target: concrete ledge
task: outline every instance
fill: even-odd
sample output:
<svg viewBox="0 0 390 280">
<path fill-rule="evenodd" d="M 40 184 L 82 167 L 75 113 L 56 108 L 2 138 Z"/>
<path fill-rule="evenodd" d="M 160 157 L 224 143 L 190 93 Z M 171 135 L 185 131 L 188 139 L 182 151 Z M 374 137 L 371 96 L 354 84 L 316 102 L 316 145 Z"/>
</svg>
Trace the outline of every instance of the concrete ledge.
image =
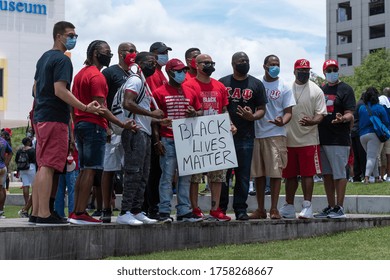
<svg viewBox="0 0 390 280">
<path fill-rule="evenodd" d="M 0 220 L 0 259 L 35 259 L 54 260 L 67 259 L 100 259 L 110 256 L 134 255 L 165 250 L 205 247 L 223 244 L 234 244 L 302 238 L 377 226 L 390 226 L 390 217 L 356 217 L 345 219 L 334 220 L 327 219 L 295 220 L 258 220 L 243 222 L 238 221 L 222 222 L 181 223 L 146 225 L 135 227 L 116 224 L 112 224 L 77 226 L 73 225 L 57 227 L 39 227 L 27 225 L 27 219 L 8 219 Z"/>
</svg>

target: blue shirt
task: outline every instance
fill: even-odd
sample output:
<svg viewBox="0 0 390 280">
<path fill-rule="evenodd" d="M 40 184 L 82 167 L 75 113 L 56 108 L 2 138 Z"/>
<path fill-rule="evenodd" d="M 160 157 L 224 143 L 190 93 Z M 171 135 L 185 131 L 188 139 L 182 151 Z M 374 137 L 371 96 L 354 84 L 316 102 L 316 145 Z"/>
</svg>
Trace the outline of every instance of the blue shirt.
<svg viewBox="0 0 390 280">
<path fill-rule="evenodd" d="M 369 133 L 375 133 L 373 126 L 370 120 L 370 117 L 365 105 L 361 105 L 359 109 L 359 136 L 362 136 Z M 390 126 L 389 119 L 387 113 L 385 109 L 382 105 L 378 104 L 371 105 L 369 102 L 369 105 L 371 109 L 372 114 L 378 116 L 384 125 L 389 128 Z"/>
<path fill-rule="evenodd" d="M 8 142 L 4 139 L 1 136 L 0 138 L 0 169 L 1 169 L 5 167 L 5 153 L 9 153 L 8 154 L 12 153 L 12 149 Z"/>
</svg>

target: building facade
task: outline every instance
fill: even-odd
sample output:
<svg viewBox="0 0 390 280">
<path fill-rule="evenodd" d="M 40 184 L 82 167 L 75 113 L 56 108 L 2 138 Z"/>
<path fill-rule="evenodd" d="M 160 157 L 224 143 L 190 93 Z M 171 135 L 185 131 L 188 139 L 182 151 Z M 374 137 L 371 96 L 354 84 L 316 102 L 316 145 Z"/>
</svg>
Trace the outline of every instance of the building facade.
<svg viewBox="0 0 390 280">
<path fill-rule="evenodd" d="M 326 6 L 327 31 L 326 59 L 337 59 L 340 66 L 340 74 L 346 76 L 352 75 L 354 67 L 359 66 L 366 55 L 379 49 L 390 48 L 390 1 L 384 0 L 353 0 L 349 1 L 343 0 L 327 0 Z"/>
<path fill-rule="evenodd" d="M 53 37 L 52 32 L 54 23 L 65 19 L 65 0 L 38 0 L 4 1 L 0 0 L 0 4 L 0 120 L 0 128 L 26 126 L 28 121 L 27 116 L 32 107 L 32 89 L 34 78 L 36 64 L 40 56 L 47 50 L 51 49 L 53 45 Z"/>
</svg>

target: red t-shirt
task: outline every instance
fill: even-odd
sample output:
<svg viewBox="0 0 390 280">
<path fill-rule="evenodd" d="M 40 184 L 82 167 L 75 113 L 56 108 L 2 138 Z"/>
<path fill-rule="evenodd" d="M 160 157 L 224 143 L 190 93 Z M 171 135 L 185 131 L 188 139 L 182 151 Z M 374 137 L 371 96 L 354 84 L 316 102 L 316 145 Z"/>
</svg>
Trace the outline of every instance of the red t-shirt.
<svg viewBox="0 0 390 280">
<path fill-rule="evenodd" d="M 228 105 L 228 92 L 225 86 L 220 82 L 212 78 L 211 79 L 210 83 L 206 83 L 200 82 L 196 77 L 184 83 L 183 87 L 188 87 L 193 89 L 198 95 L 199 100 L 202 105 L 204 115 L 208 115 L 221 114 L 223 107 Z"/>
<path fill-rule="evenodd" d="M 186 72 L 185 78 L 184 82 L 188 81 L 196 77 L 197 75 L 196 71 L 195 73 Z"/>
<path fill-rule="evenodd" d="M 108 93 L 108 87 L 104 75 L 100 72 L 96 66 L 84 66 L 77 74 L 74 79 L 74 83 L 72 89 L 72 91 L 76 98 L 86 105 L 93 101 L 93 97 L 101 97 L 105 100 L 104 104 L 106 105 L 106 100 Z M 81 111 L 83 110 L 74 109 L 75 119 L 75 123 L 83 121 L 87 122 L 94 123 L 106 129 L 108 124 L 106 119 L 98 115 Z"/>
<path fill-rule="evenodd" d="M 156 68 L 154 73 L 153 75 L 146 78 L 146 81 L 152 93 L 154 93 L 155 90 L 161 86 L 168 83 L 167 79 L 166 78 L 162 72 L 161 69 L 157 68 Z"/>
<path fill-rule="evenodd" d="M 168 84 L 165 84 L 157 89 L 154 93 L 155 100 L 161 110 L 165 113 L 165 117 L 173 119 L 180 119 L 185 118 L 185 112 L 188 106 L 192 106 L 197 111 L 201 109 L 201 105 L 197 96 L 196 92 L 189 88 L 183 88 L 179 89 L 175 88 Z M 160 136 L 169 138 L 173 138 L 173 131 L 171 127 L 161 126 L 160 129 Z"/>
</svg>

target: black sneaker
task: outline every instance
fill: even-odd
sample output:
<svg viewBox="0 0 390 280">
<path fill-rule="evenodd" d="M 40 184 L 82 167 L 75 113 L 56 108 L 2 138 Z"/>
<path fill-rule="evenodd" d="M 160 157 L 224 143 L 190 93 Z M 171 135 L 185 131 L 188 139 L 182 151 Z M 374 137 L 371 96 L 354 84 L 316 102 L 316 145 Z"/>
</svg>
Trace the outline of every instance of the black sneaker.
<svg viewBox="0 0 390 280">
<path fill-rule="evenodd" d="M 169 223 L 173 222 L 173 218 L 171 217 L 169 213 L 159 213 L 159 217 L 158 222 L 161 223 Z"/>
<path fill-rule="evenodd" d="M 31 225 L 35 225 L 37 220 L 37 217 L 36 216 L 32 216 L 32 214 L 29 218 L 28 223 Z"/>
<path fill-rule="evenodd" d="M 103 213 L 102 210 L 96 210 L 90 215 L 93 217 L 101 217 Z"/>
<path fill-rule="evenodd" d="M 67 221 L 67 218 L 65 217 L 60 216 L 56 211 L 53 211 L 53 213 L 51 215 L 58 219 L 65 221 Z"/>
<path fill-rule="evenodd" d="M 104 223 L 111 223 L 111 219 L 112 213 L 111 209 L 104 209 L 102 212 L 101 219 L 103 222 Z"/>
<path fill-rule="evenodd" d="M 249 217 L 246 212 L 239 212 L 241 213 L 237 213 L 236 216 L 236 220 L 244 221 L 249 220 Z"/>
<path fill-rule="evenodd" d="M 333 208 L 328 205 L 328 206 L 324 208 L 321 212 L 313 215 L 314 218 L 327 218 L 329 214 L 333 209 Z"/>
<path fill-rule="evenodd" d="M 256 196 L 256 191 L 250 191 L 247 193 L 251 196 Z"/>
<path fill-rule="evenodd" d="M 203 221 L 203 218 L 196 215 L 192 212 L 190 212 L 184 215 L 178 216 L 177 217 L 177 221 L 180 222 L 199 222 Z"/>
<path fill-rule="evenodd" d="M 50 216 L 46 218 L 38 217 L 36 219 L 36 225 L 39 226 L 59 226 L 68 225 L 70 224 L 66 221 L 68 220 L 59 219 L 56 217 L 52 215 L 50 215 Z"/>
<path fill-rule="evenodd" d="M 148 218 L 158 220 L 160 219 L 160 214 L 157 212 L 150 212 L 147 216 Z"/>
</svg>

